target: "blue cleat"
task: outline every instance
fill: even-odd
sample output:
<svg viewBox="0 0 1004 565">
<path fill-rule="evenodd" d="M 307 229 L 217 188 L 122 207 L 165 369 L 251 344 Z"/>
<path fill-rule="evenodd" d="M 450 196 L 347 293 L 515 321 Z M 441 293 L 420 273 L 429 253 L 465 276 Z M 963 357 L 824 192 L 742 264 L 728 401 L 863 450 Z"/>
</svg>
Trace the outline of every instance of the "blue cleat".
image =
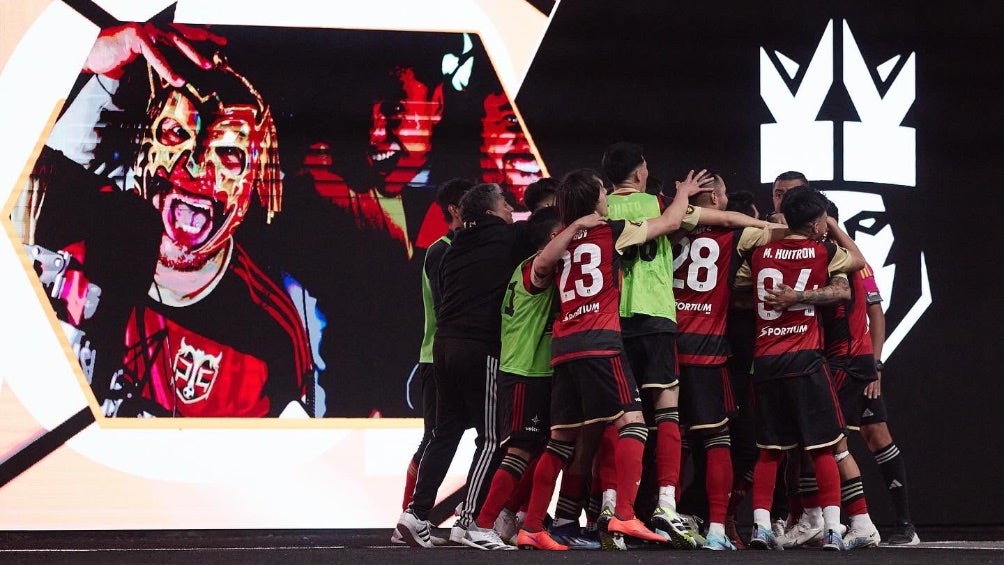
<svg viewBox="0 0 1004 565">
<path fill-rule="evenodd" d="M 724 535 L 713 532 L 709 532 L 705 539 L 703 549 L 722 551 L 736 551 L 737 549 L 730 539 Z"/>
<path fill-rule="evenodd" d="M 550 530 L 552 538 L 560 544 L 566 545 L 572 550 L 597 550 L 601 548 L 600 542 L 589 537 L 583 533 L 577 523 L 572 522 L 561 526 L 553 527 Z"/>
<path fill-rule="evenodd" d="M 845 547 L 844 542 L 839 533 L 832 529 L 824 531 L 822 549 L 832 551 L 844 551 Z"/>
<path fill-rule="evenodd" d="M 753 531 L 748 545 L 750 549 L 766 550 L 770 549 L 780 551 L 784 549 L 778 542 L 774 533 L 769 529 L 754 523 Z M 837 536 L 838 541 L 841 539 Z"/>
</svg>

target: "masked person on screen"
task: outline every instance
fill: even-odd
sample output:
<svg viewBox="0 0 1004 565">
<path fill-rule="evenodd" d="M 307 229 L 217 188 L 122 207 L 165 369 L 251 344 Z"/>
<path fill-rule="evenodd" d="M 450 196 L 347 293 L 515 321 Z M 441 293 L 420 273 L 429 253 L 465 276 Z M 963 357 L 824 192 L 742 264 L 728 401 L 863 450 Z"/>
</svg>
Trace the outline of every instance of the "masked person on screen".
<svg viewBox="0 0 1004 565">
<path fill-rule="evenodd" d="M 136 161 L 125 174 L 126 188 L 137 193 L 155 211 L 147 228 L 160 231 L 156 260 L 146 293 L 130 305 L 124 328 L 124 357 L 107 390 L 95 390 L 108 416 L 246 417 L 304 414 L 303 403 L 312 364 L 308 341 L 296 309 L 285 292 L 274 283 L 233 237 L 255 201 L 269 220 L 280 210 L 282 193 L 276 133 L 270 109 L 250 82 L 217 54 L 210 59 L 200 55 L 187 39 L 223 41 L 203 30 L 181 26 L 161 30 L 148 24 L 130 24 L 102 31 L 84 67 L 105 92 L 115 91 L 125 66 L 141 52 L 146 56 L 150 89 L 145 118 L 134 124 L 138 146 Z M 54 149 L 80 142 L 83 138 L 57 126 L 49 143 Z M 157 44 L 177 45 L 181 54 L 157 51 Z M 93 103 L 93 97 L 81 96 L 74 102 Z M 63 118 L 82 115 L 70 108 Z"/>
</svg>

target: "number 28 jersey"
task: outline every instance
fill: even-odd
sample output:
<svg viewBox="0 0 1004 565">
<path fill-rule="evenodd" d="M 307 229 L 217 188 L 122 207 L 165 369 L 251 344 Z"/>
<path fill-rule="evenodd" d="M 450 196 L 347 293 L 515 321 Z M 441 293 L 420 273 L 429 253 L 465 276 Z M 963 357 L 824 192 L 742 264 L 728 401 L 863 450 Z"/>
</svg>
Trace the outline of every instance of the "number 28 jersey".
<svg viewBox="0 0 1004 565">
<path fill-rule="evenodd" d="M 717 227 L 699 226 L 674 244 L 673 256 L 674 278 L 673 284 L 676 294 L 677 321 L 679 330 L 677 341 L 679 360 L 682 365 L 721 365 L 726 364 L 730 351 L 726 334 L 728 313 L 731 304 L 732 284 L 741 261 L 754 247 L 766 244 L 769 240 L 769 233 L 759 228 L 746 228 L 734 229 Z"/>
<path fill-rule="evenodd" d="M 563 255 L 555 275 L 555 284 L 560 302 L 560 311 L 553 325 L 552 342 L 552 365 L 582 358 L 617 356 L 623 349 L 619 312 L 620 292 L 620 251 L 628 247 L 646 242 L 647 222 L 633 222 L 621 220 L 613 220 L 594 228 L 578 232 Z"/>
</svg>

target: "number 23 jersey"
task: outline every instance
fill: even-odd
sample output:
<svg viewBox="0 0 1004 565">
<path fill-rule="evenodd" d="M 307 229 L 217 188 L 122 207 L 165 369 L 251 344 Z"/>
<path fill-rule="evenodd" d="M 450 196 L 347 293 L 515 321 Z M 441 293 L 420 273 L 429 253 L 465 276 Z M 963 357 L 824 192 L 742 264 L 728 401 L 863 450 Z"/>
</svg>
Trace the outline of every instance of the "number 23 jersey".
<svg viewBox="0 0 1004 565">
<path fill-rule="evenodd" d="M 620 292 L 620 251 L 630 246 L 646 242 L 647 222 L 633 222 L 621 220 L 613 220 L 600 226 L 578 232 L 563 255 L 555 275 L 555 282 L 560 302 L 560 311 L 554 323 L 552 338 L 552 366 L 579 358 L 614 356 L 623 350 L 619 312 Z"/>
</svg>

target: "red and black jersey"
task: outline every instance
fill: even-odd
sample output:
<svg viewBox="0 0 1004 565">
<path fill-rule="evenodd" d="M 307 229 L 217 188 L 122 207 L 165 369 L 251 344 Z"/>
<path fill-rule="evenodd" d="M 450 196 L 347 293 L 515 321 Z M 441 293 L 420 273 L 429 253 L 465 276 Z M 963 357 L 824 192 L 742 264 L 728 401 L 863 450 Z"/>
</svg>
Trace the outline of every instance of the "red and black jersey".
<svg viewBox="0 0 1004 565">
<path fill-rule="evenodd" d="M 739 252 L 739 239 L 744 230 L 700 226 L 674 245 L 674 289 L 677 306 L 677 322 L 679 330 L 677 341 L 680 365 L 724 365 L 730 353 L 726 330 L 732 283 L 742 258 Z"/>
<path fill-rule="evenodd" d="M 757 316 L 756 333 L 754 340 L 754 381 L 808 374 L 817 370 L 823 361 L 823 335 L 816 308 L 810 305 L 797 304 L 783 311 L 775 311 L 764 303 L 765 293 L 779 283 L 783 283 L 797 290 L 810 290 L 826 286 L 833 271 L 843 270 L 848 260 L 846 251 L 829 242 L 819 242 L 801 238 L 791 238 L 781 240 L 756 248 L 750 256 L 751 276 L 755 285 L 754 302 Z"/>
<path fill-rule="evenodd" d="M 872 356 L 873 350 L 867 315 L 867 298 L 866 280 L 873 276 L 871 269 L 867 267 L 848 276 L 852 296 L 850 301 L 841 303 L 822 309 L 826 358 L 834 365 L 846 367 L 853 358 L 860 356 Z"/>
<path fill-rule="evenodd" d="M 577 233 L 563 255 L 554 277 L 560 302 L 560 312 L 553 325 L 552 340 L 552 366 L 578 358 L 614 356 L 623 350 L 619 310 L 620 290 L 620 255 L 616 249 L 616 243 L 624 229 L 625 221 L 611 221 L 597 227 Z"/>
<path fill-rule="evenodd" d="M 217 285 L 198 300 L 181 307 L 168 305 L 152 298 L 134 308 L 127 325 L 125 339 L 124 379 L 141 390 L 141 395 L 159 405 L 166 415 L 194 417 L 253 417 L 276 416 L 290 403 L 304 397 L 312 368 L 311 353 L 301 319 L 288 295 L 259 269 L 239 246 L 235 245 L 232 257 Z"/>
</svg>

